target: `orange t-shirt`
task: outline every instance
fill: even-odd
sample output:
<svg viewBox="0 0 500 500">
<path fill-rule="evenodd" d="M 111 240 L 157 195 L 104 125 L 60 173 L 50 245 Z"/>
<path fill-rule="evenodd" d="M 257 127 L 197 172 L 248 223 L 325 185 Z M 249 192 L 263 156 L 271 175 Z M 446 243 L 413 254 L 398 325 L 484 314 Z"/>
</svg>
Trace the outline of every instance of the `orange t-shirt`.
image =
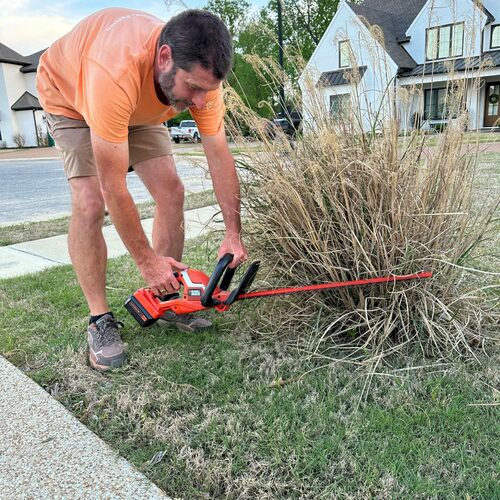
<svg viewBox="0 0 500 500">
<path fill-rule="evenodd" d="M 122 8 L 109 8 L 97 12 L 82 21 L 69 33 L 55 42 L 41 57 L 37 73 L 37 89 L 42 107 L 49 113 L 86 121 L 90 128 L 102 138 L 115 143 L 125 142 L 128 138 L 128 125 L 161 124 L 179 113 L 174 108 L 163 104 L 157 97 L 154 84 L 154 62 L 157 43 L 164 21 L 141 11 Z M 221 127 L 225 111 L 221 88 L 208 93 L 207 102 L 203 109 L 188 108 L 202 134 L 215 135 Z"/>
</svg>

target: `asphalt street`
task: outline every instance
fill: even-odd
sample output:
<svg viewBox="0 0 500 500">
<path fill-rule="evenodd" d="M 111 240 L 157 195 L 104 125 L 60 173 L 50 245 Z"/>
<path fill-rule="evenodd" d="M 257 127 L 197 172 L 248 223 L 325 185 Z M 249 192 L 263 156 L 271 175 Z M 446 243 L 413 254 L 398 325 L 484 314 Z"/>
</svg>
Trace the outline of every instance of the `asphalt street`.
<svg viewBox="0 0 500 500">
<path fill-rule="evenodd" d="M 31 221 L 45 220 L 69 214 L 71 204 L 69 187 L 64 174 L 61 159 L 10 159 L 0 161 L 0 225 L 5 225 Z M 185 184 L 186 192 L 198 192 L 207 189 L 211 189 L 211 182 L 201 160 L 194 162 L 182 157 L 177 157 L 176 162 L 179 175 Z M 136 202 L 149 201 L 151 197 L 135 173 L 128 173 L 127 180 L 130 192 Z"/>
</svg>

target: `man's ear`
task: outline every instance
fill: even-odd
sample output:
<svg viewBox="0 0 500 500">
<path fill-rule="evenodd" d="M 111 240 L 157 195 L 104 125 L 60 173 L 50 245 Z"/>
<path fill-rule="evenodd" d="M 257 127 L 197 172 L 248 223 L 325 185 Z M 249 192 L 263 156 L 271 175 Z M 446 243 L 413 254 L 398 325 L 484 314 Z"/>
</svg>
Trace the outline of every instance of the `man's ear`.
<svg viewBox="0 0 500 500">
<path fill-rule="evenodd" d="M 158 67 L 161 72 L 167 72 L 171 70 L 174 64 L 173 62 L 172 51 L 168 44 L 163 44 L 165 45 L 160 46 L 158 50 L 157 57 L 157 61 Z"/>
</svg>

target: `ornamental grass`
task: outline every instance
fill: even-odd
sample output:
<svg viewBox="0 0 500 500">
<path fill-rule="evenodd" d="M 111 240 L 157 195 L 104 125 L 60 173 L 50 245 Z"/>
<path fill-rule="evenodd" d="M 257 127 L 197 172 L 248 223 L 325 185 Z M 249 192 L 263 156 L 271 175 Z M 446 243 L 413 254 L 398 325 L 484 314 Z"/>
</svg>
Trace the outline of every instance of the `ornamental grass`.
<svg viewBox="0 0 500 500">
<path fill-rule="evenodd" d="M 413 127 L 403 131 L 401 114 L 396 115 L 396 99 L 410 112 L 411 97 L 421 91 L 418 86 L 397 90 L 391 80 L 376 110 L 367 109 L 359 74 L 346 74 L 355 89 L 350 100 L 333 114 L 324 98 L 316 76 L 304 75 L 302 84 L 313 97 L 293 102 L 307 119 L 293 139 L 275 128 L 271 134 L 269 122 L 250 110 L 236 94 L 228 89 L 231 133 L 242 154 L 238 163 L 244 180 L 242 202 L 245 215 L 245 240 L 253 258 L 262 260 L 264 284 L 275 286 L 302 285 L 431 271 L 434 276 L 430 279 L 299 294 L 267 299 L 254 309 L 259 318 L 248 325 L 254 333 L 265 338 L 281 338 L 299 348 L 303 353 L 375 367 L 395 354 L 408 353 L 448 359 L 478 356 L 481 351 L 493 354 L 498 337 L 498 196 L 487 183 L 478 182 L 479 145 L 464 141 L 468 116 L 466 110 L 466 81 L 450 77 L 442 134 L 427 134 Z M 272 62 L 253 61 L 264 79 L 279 81 L 280 71 Z"/>
</svg>

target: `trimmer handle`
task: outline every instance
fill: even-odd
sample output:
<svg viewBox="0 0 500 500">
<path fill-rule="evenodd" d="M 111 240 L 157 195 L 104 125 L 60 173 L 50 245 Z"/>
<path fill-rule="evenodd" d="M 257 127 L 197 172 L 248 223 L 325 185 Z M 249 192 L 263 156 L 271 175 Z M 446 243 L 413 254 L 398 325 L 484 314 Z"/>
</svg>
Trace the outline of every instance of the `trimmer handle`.
<svg viewBox="0 0 500 500">
<path fill-rule="evenodd" d="M 217 287 L 221 290 L 227 290 L 235 273 L 236 269 L 232 269 L 228 267 L 233 259 L 233 255 L 228 253 L 227 253 L 218 261 L 201 298 L 201 302 L 204 307 L 212 307 L 221 303 L 218 299 L 213 298 L 213 295 Z"/>
</svg>

